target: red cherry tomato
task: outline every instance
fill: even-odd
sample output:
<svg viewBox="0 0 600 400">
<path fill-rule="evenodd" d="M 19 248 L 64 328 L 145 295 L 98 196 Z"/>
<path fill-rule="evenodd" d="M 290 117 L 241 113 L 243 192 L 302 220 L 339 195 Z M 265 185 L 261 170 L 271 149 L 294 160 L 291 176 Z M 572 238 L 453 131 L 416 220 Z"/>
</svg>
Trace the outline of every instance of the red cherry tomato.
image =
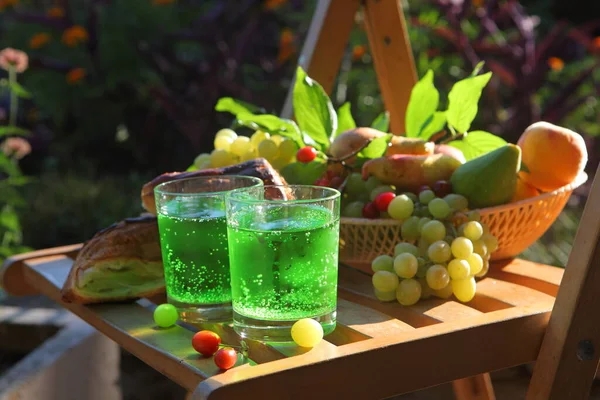
<svg viewBox="0 0 600 400">
<path fill-rule="evenodd" d="M 430 186 L 424 185 L 422 186 L 417 190 L 416 194 L 417 196 L 423 191 L 427 190 L 431 190 Z"/>
<path fill-rule="evenodd" d="M 205 356 L 211 356 L 217 352 L 221 343 L 221 339 L 219 335 L 214 332 L 207 330 L 197 332 L 192 339 L 192 347 L 199 353 Z"/>
<path fill-rule="evenodd" d="M 330 181 L 326 178 L 318 178 L 314 183 L 315 186 L 329 186 Z"/>
<path fill-rule="evenodd" d="M 432 188 L 437 197 L 443 197 L 451 193 L 452 193 L 452 186 L 450 182 L 444 180 L 440 180 L 440 181 L 435 182 Z"/>
<path fill-rule="evenodd" d="M 375 204 L 378 210 L 382 212 L 386 212 L 390 203 L 396 196 L 396 194 L 392 192 L 385 192 L 378 195 L 377 195 L 374 201 Z"/>
<path fill-rule="evenodd" d="M 299 149 L 296 155 L 297 161 L 304 163 L 307 163 L 313 161 L 316 157 L 317 155 L 317 151 L 314 147 L 310 146 L 306 146 L 300 149 Z"/>
<path fill-rule="evenodd" d="M 229 347 L 225 347 L 218 350 L 214 357 L 214 361 L 217 366 L 218 367 L 223 370 L 227 370 L 233 367 L 237 361 L 237 353 L 234 349 Z"/>
<path fill-rule="evenodd" d="M 370 202 L 366 204 L 365 205 L 362 210 L 362 214 L 364 218 L 374 219 L 378 217 L 379 215 L 379 211 L 376 206 L 374 202 Z"/>
</svg>

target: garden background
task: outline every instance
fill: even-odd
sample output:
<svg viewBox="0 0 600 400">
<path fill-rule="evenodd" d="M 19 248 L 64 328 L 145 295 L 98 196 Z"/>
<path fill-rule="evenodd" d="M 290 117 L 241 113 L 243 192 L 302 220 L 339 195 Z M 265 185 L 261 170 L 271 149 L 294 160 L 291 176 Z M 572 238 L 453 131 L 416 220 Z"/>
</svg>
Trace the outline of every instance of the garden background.
<svg viewBox="0 0 600 400">
<path fill-rule="evenodd" d="M 0 259 L 19 252 L 85 241 L 101 228 L 142 211 L 138 194 L 143 183 L 166 171 L 185 170 L 199 153 L 211 151 L 214 133 L 232 122 L 229 115 L 213 111 L 218 98 L 225 96 L 240 98 L 278 114 L 291 82 L 316 1 L 287 0 L 0 0 L 0 48 L 11 47 L 27 52 L 30 66 L 17 78 L 21 86 L 10 86 L 0 73 L 0 126 L 9 124 L 9 86 L 20 95 L 17 125 L 30 131 L 21 141 L 0 129 L 0 194 Z M 436 86 L 445 95 L 454 82 L 468 75 L 480 60 L 494 74 L 481 99 L 478 117 L 474 124 L 514 143 L 530 123 L 544 119 L 584 134 L 590 156 L 587 173 L 595 171 L 600 158 L 600 67 L 600 2 L 547 0 L 408 0 L 404 6 L 419 77 L 429 69 L 435 70 Z M 358 125 L 367 125 L 384 110 L 361 18 L 359 14 L 332 97 L 336 108 L 349 100 Z M 565 264 L 586 196 L 586 185 L 577 191 L 551 230 L 523 255 L 527 258 L 561 266 Z"/>
</svg>

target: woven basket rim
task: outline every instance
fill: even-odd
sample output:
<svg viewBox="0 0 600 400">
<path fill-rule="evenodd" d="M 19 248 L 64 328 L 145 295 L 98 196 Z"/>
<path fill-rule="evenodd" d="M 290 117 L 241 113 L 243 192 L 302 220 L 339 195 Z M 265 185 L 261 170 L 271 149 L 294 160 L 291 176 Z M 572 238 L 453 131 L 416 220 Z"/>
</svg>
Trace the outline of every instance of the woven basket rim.
<svg viewBox="0 0 600 400">
<path fill-rule="evenodd" d="M 565 192 L 571 192 L 586 182 L 588 178 L 588 174 L 582 171 L 573 182 L 553 191 L 544 193 L 534 197 L 503 205 L 478 209 L 481 215 L 485 215 L 518 208 L 544 200 Z M 391 226 L 401 225 L 403 221 L 391 219 L 373 219 L 361 218 L 341 217 L 340 221 L 342 224 L 353 225 Z"/>
</svg>

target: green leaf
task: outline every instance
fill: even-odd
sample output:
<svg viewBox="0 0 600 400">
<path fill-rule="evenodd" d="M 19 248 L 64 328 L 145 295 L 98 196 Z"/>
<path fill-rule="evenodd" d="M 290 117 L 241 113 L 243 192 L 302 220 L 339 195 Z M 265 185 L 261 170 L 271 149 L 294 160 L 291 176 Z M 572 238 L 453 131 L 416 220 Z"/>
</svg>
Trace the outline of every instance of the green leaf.
<svg viewBox="0 0 600 400">
<path fill-rule="evenodd" d="M 462 151 L 467 161 L 475 158 L 494 150 L 507 144 L 507 142 L 501 138 L 488 132 L 482 131 L 474 131 L 467 134 L 460 140 L 455 140 L 448 143 L 450 145 Z"/>
<path fill-rule="evenodd" d="M 418 137 L 423 128 L 427 122 L 437 110 L 439 103 L 439 93 L 435 87 L 433 81 L 433 71 L 429 70 L 425 75 L 412 89 L 406 112 L 406 137 Z"/>
<path fill-rule="evenodd" d="M 449 124 L 459 133 L 463 133 L 468 131 L 478 111 L 478 102 L 481 96 L 483 88 L 487 85 L 492 75 L 490 71 L 486 74 L 464 79 L 456 83 L 451 90 L 448 96 L 449 102 L 446 116 Z"/>
<path fill-rule="evenodd" d="M 31 93 L 18 83 L 16 82 L 12 82 L 8 84 L 10 88 L 18 97 L 30 99 L 32 97 Z"/>
<path fill-rule="evenodd" d="M 199 169 L 195 166 L 197 165 L 192 164 L 191 166 L 186 169 L 186 171 L 195 171 Z"/>
<path fill-rule="evenodd" d="M 0 138 L 1 136 L 14 135 L 20 135 L 24 136 L 29 134 L 29 131 L 15 126 L 4 126 L 0 127 Z"/>
<path fill-rule="evenodd" d="M 372 123 L 371 126 L 373 128 L 383 132 L 388 132 L 389 130 L 389 126 L 390 122 L 389 117 L 389 113 L 386 111 L 379 114 Z"/>
<path fill-rule="evenodd" d="M 242 113 L 237 116 L 234 126 L 244 126 L 256 130 L 260 129 L 271 134 L 277 134 L 292 139 L 300 147 L 304 147 L 306 144 L 298 126 L 294 121 L 282 118 L 269 114 L 265 114 L 257 115 L 249 113 Z"/>
<path fill-rule="evenodd" d="M 446 113 L 442 111 L 437 111 L 430 117 L 422 128 L 417 137 L 422 139 L 427 140 L 433 135 L 443 130 L 446 123 Z"/>
<path fill-rule="evenodd" d="M 14 162 L 7 156 L 4 153 L 0 152 L 0 171 L 5 172 L 11 177 L 20 176 L 21 172 L 17 164 Z M 5 183 L 7 180 L 0 180 L 0 182 Z"/>
<path fill-rule="evenodd" d="M 288 184 L 296 184 L 311 185 L 327 171 L 327 163 L 322 160 L 316 160 L 308 163 L 297 162 L 289 164 L 282 168 L 281 173 Z"/>
<path fill-rule="evenodd" d="M 260 112 L 262 108 L 243 101 L 234 99 L 230 97 L 225 97 L 219 99 L 215 107 L 215 111 L 228 112 L 236 116 L 243 113 L 248 113 L 252 114 Z"/>
<path fill-rule="evenodd" d="M 477 76 L 485 64 L 485 61 L 480 61 L 475 67 L 472 72 L 471 75 L 472 77 Z"/>
<path fill-rule="evenodd" d="M 330 144 L 330 139 L 337 130 L 337 116 L 329 97 L 320 84 L 310 78 L 301 67 L 298 67 L 293 94 L 293 104 L 295 117 L 300 128 L 317 143 L 321 145 L 320 150 L 326 150 Z"/>
<path fill-rule="evenodd" d="M 12 207 L 8 205 L 4 207 L 0 213 L 0 226 L 1 226 L 10 231 L 17 232 L 21 230 L 18 217 L 16 213 Z"/>
<path fill-rule="evenodd" d="M 338 121 L 338 125 L 337 130 L 335 134 L 331 139 L 331 141 L 340 134 L 348 130 L 356 128 L 356 124 L 351 113 L 351 105 L 349 102 L 345 102 L 338 110 L 337 115 Z"/>
<path fill-rule="evenodd" d="M 382 157 L 385 153 L 394 134 L 389 134 L 382 136 L 372 140 L 358 155 L 359 157 L 364 158 L 370 159 Z"/>
</svg>

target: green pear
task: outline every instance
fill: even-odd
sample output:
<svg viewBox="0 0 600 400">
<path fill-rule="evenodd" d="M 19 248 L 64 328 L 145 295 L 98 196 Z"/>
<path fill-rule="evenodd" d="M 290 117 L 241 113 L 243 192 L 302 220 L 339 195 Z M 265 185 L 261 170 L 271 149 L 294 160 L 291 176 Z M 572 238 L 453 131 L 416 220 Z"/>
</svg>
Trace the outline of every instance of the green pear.
<svg viewBox="0 0 600 400">
<path fill-rule="evenodd" d="M 489 207 L 504 204 L 510 201 L 516 189 L 518 174 L 521 167 L 521 149 L 517 146 L 510 143 L 495 150 L 473 159 L 458 167 L 451 176 L 451 181 L 453 192 L 462 195 L 467 198 L 471 209 Z"/>
</svg>

